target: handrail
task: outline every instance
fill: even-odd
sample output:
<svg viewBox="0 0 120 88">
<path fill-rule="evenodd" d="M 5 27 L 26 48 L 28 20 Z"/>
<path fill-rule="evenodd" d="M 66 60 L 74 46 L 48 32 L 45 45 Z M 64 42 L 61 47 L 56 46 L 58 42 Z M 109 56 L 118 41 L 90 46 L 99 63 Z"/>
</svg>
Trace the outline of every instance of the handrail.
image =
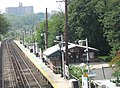
<svg viewBox="0 0 120 88">
<path fill-rule="evenodd" d="M 59 74 L 61 73 L 61 66 L 56 66 L 52 64 L 51 65 L 53 68 L 54 69 L 52 69 L 54 73 Z M 48 67 L 50 64 L 50 62 L 47 58 L 45 61 L 45 63 Z"/>
</svg>

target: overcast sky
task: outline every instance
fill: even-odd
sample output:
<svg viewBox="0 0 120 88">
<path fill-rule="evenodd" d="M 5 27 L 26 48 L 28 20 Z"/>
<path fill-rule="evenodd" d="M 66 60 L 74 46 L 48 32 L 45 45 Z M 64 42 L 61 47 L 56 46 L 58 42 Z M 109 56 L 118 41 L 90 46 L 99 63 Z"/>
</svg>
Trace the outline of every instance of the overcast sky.
<svg viewBox="0 0 120 88">
<path fill-rule="evenodd" d="M 41 12 L 45 12 L 45 8 L 48 8 L 48 12 L 51 12 L 51 10 L 60 10 L 57 8 L 62 7 L 60 8 L 64 9 L 64 2 L 59 2 L 59 3 L 55 1 L 59 1 L 57 0 L 0 0 L 0 10 L 2 10 L 2 12 L 5 12 L 5 8 L 8 7 L 17 7 L 19 4 L 19 2 L 23 3 L 23 6 L 34 6 L 34 12 L 36 13 Z"/>
</svg>

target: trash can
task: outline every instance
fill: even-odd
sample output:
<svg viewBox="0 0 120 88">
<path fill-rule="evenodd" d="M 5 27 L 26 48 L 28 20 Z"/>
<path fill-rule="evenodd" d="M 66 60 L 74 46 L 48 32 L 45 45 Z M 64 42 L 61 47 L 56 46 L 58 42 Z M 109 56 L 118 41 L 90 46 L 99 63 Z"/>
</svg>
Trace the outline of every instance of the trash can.
<svg viewBox="0 0 120 88">
<path fill-rule="evenodd" d="M 26 49 L 27 46 L 28 45 L 24 45 Z"/>
<path fill-rule="evenodd" d="M 33 52 L 33 49 L 30 49 L 30 52 Z"/>
<path fill-rule="evenodd" d="M 42 58 L 42 61 L 45 62 L 45 60 L 46 59 Z"/>
<path fill-rule="evenodd" d="M 39 55 L 40 54 L 36 53 L 36 57 L 39 57 Z"/>
</svg>

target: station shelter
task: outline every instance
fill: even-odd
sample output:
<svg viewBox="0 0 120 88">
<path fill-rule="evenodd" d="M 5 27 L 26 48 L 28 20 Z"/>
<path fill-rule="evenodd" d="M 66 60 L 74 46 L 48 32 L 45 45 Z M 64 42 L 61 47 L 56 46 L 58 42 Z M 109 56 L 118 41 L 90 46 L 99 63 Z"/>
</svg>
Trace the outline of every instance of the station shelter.
<svg viewBox="0 0 120 88">
<path fill-rule="evenodd" d="M 60 49 L 59 44 L 57 44 L 53 46 L 49 48 L 48 48 L 43 52 L 43 56 L 47 65 L 54 71 L 52 72 L 59 73 L 60 73 L 61 65 L 61 58 L 62 60 L 61 56 L 61 52 L 64 52 L 65 55 L 65 47 L 63 47 L 63 50 Z M 87 47 L 86 46 L 70 43 L 68 45 L 68 57 L 70 65 L 72 63 L 83 63 L 84 61 L 84 64 L 87 60 L 87 56 L 86 51 L 85 53 Z M 91 62 L 98 61 L 99 51 L 100 50 L 90 47 L 88 47 L 89 57 L 89 61 Z"/>
</svg>

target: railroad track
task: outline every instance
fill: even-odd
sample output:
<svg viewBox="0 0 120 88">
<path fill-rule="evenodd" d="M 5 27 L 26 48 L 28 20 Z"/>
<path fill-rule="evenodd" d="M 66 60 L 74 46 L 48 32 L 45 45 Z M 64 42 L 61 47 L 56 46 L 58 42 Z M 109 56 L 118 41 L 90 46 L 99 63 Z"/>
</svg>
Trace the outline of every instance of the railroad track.
<svg viewBox="0 0 120 88">
<path fill-rule="evenodd" d="M 9 73 L 8 71 L 10 79 L 9 80 L 9 87 L 4 81 L 3 83 L 5 88 L 10 88 L 8 87 L 13 88 L 50 88 L 50 87 L 49 83 L 45 82 L 47 81 L 42 79 L 42 74 L 41 76 L 40 72 L 38 72 L 34 65 L 33 65 L 25 55 L 16 45 L 12 40 L 6 40 L 4 43 L 5 50 L 7 50 L 7 53 L 6 53 L 9 59 L 6 59 L 7 61 L 4 61 L 4 65 L 5 63 L 6 62 L 10 62 L 6 64 L 9 64 Z M 4 66 L 3 67 L 4 69 Z M 4 76 L 5 78 L 5 75 Z"/>
<path fill-rule="evenodd" d="M 14 68 L 11 58 L 12 60 L 11 54 L 9 53 L 11 53 L 8 48 L 7 43 L 7 39 L 2 45 L 2 63 L 3 61 L 2 66 L 2 75 L 3 73 L 2 80 L 2 88 L 12 88 L 10 87 L 15 88 L 19 88 L 19 85 L 17 85 L 17 82 L 16 77 L 17 79 L 15 72 L 15 68 L 14 70 L 15 66 Z"/>
</svg>

